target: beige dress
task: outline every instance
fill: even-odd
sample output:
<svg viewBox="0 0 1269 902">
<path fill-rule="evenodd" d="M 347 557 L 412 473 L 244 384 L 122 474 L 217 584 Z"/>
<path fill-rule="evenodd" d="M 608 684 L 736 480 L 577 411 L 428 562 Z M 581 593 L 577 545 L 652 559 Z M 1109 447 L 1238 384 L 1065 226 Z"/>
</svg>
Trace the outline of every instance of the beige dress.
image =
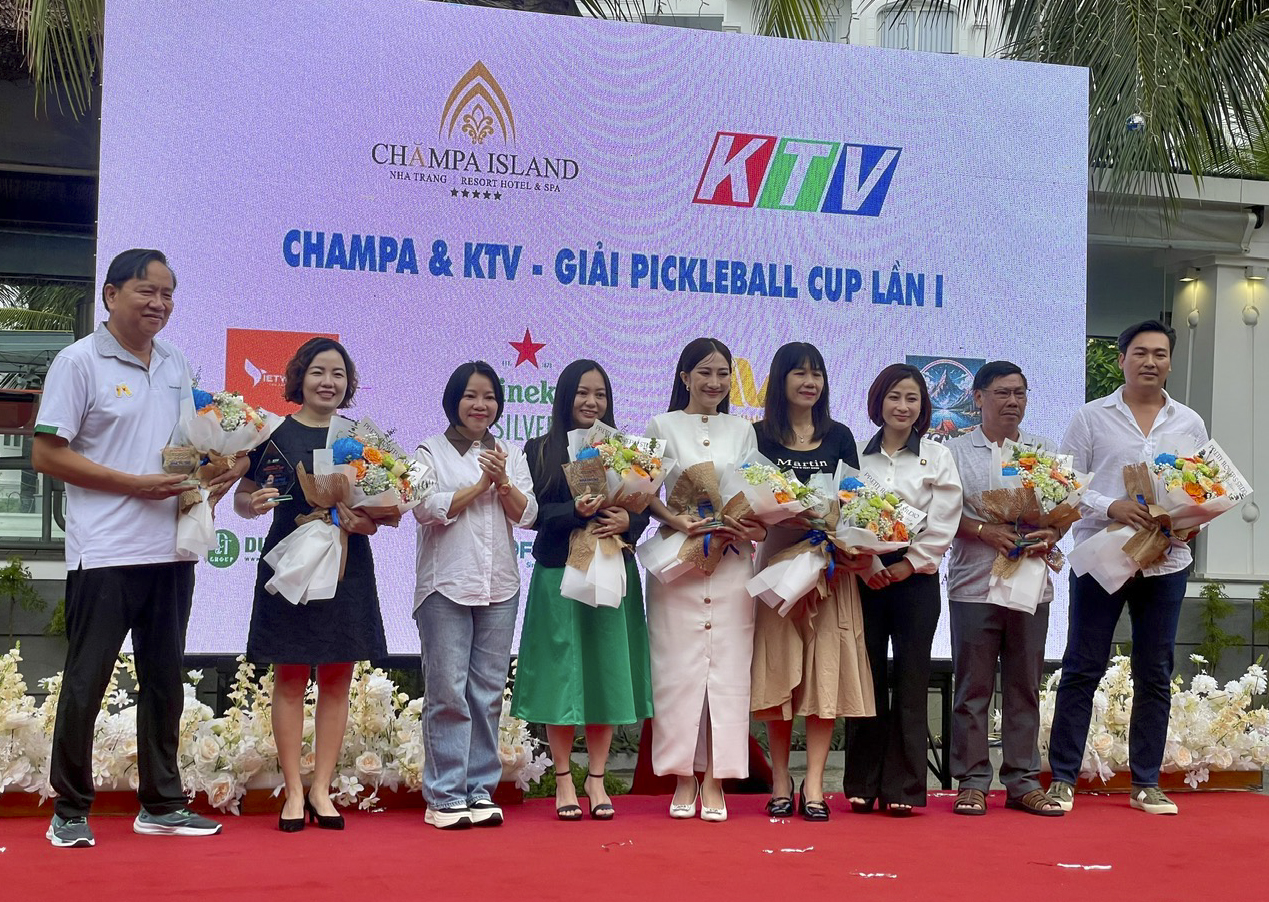
<svg viewBox="0 0 1269 902">
<path fill-rule="evenodd" d="M 708 726 L 714 773 L 718 778 L 742 778 L 748 775 L 750 675 L 754 625 L 754 603 L 744 586 L 753 573 L 751 555 L 745 545 L 740 554 L 726 553 L 712 575 L 694 570 L 665 585 L 650 575 L 647 584 L 647 610 L 654 712 L 652 750 L 653 770 L 659 775 L 689 775 L 705 770 Z M 676 473 L 696 464 L 712 460 L 718 470 L 735 465 L 757 446 L 752 428 L 745 419 L 725 414 L 704 417 L 676 411 L 653 417 L 646 434 L 666 440 L 664 455 L 677 461 Z M 673 489 L 674 473 L 666 483 L 666 497 Z"/>
</svg>

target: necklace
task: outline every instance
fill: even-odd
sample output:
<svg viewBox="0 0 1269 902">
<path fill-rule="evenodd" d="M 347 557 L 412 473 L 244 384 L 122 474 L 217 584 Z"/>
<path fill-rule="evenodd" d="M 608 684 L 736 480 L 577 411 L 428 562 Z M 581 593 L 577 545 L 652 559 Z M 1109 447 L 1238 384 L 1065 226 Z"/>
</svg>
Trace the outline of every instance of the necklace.
<svg viewBox="0 0 1269 902">
<path fill-rule="evenodd" d="M 795 440 L 796 444 L 800 445 L 809 443 L 814 433 L 814 429 L 812 428 L 811 432 L 805 435 L 797 431 L 797 429 L 791 427 Z"/>
</svg>

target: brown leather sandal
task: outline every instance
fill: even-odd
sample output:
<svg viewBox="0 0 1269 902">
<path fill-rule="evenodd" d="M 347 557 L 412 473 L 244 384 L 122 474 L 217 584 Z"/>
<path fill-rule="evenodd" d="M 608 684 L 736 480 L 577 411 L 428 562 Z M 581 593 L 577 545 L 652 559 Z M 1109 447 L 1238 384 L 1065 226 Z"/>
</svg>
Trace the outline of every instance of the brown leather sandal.
<svg viewBox="0 0 1269 902">
<path fill-rule="evenodd" d="M 968 788 L 959 790 L 952 812 L 959 815 L 974 816 L 982 816 L 987 813 L 986 794 L 980 790 Z"/>
<path fill-rule="evenodd" d="M 1042 790 L 1037 789 L 1029 792 L 1019 798 L 1011 798 L 1006 800 L 1006 807 L 1024 811 L 1029 814 L 1047 817 L 1055 817 L 1064 815 L 1065 811 L 1050 797 Z"/>
</svg>

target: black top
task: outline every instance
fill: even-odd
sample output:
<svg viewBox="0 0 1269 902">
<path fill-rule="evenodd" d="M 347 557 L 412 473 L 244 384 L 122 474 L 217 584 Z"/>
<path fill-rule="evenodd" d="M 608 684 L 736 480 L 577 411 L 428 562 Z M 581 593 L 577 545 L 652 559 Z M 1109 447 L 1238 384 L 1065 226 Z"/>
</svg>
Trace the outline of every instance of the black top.
<svg viewBox="0 0 1269 902">
<path fill-rule="evenodd" d="M 375 660 L 385 657 L 387 652 L 369 536 L 348 534 L 345 575 L 332 599 L 314 601 L 304 605 L 293 605 L 282 596 L 269 593 L 264 587 L 274 572 L 263 557 L 296 528 L 295 517 L 312 512 L 297 481 L 289 487 L 290 500 L 279 503 L 272 511 L 272 521 L 261 552 L 247 645 L 247 658 L 257 663 L 314 664 Z M 306 472 L 312 473 L 313 450 L 326 447 L 328 427 L 309 427 L 288 416 L 273 433 L 270 439 L 294 468 L 303 462 Z M 252 478 L 265 449 L 260 447 L 250 454 Z"/>
<path fill-rule="evenodd" d="M 840 460 L 857 469 L 859 464 L 855 440 L 850 429 L 842 423 L 831 421 L 830 427 L 817 448 L 808 451 L 792 450 L 777 442 L 772 442 L 765 438 L 763 430 L 755 427 L 759 452 L 766 457 L 781 470 L 792 470 L 799 480 L 804 482 L 815 473 L 834 473 Z"/>
<path fill-rule="evenodd" d="M 524 451 L 533 480 L 535 497 L 538 503 L 538 516 L 533 527 L 537 532 L 532 551 L 537 564 L 544 567 L 559 568 L 566 566 L 569 548 L 569 536 L 574 529 L 583 527 L 587 521 L 577 515 L 574 500 L 566 482 L 557 479 L 549 492 L 544 491 L 547 481 L 556 469 L 563 466 L 566 460 L 539 462 L 539 450 L 543 437 L 535 437 L 525 442 Z M 633 546 L 645 530 L 650 518 L 646 512 L 639 514 L 630 512 L 630 529 L 625 534 L 626 541 Z"/>
</svg>

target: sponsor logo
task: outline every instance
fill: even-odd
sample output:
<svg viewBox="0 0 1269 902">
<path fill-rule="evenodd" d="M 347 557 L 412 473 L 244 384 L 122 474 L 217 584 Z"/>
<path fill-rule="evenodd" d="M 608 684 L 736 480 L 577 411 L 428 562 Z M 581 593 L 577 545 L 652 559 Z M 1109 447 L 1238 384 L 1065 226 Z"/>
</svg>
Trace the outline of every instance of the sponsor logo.
<svg viewBox="0 0 1269 902">
<path fill-rule="evenodd" d="M 526 328 L 523 338 L 517 342 L 509 342 L 510 346 L 517 352 L 515 367 L 519 367 L 523 363 L 530 363 L 536 368 L 540 368 L 537 359 L 537 353 L 545 347 L 545 343 L 534 342 L 530 330 Z"/>
<path fill-rule="evenodd" d="M 309 339 L 320 336 L 338 339 L 338 334 L 229 328 L 226 333 L 225 390 L 241 393 L 247 403 L 273 411 L 290 411 L 297 407 L 283 399 L 286 365 L 299 347 Z"/>
<path fill-rule="evenodd" d="M 115 393 L 117 398 L 128 397 L 132 397 L 132 391 L 126 383 L 120 383 L 115 386 Z"/>
<path fill-rule="evenodd" d="M 446 191 L 453 200 L 503 201 L 521 192 L 557 193 L 581 174 L 578 160 L 552 149 L 526 147 L 510 96 L 487 66 L 479 60 L 457 79 L 440 108 L 436 144 L 382 140 L 372 143 L 368 151 L 372 163 L 383 170 L 392 181 L 433 186 L 434 190 Z"/>
<path fill-rule="evenodd" d="M 918 368 L 924 376 L 932 405 L 932 417 L 927 437 L 941 443 L 974 430 L 981 423 L 981 416 L 973 402 L 972 384 L 976 373 L 986 362 L 982 359 L 913 355 L 907 355 L 905 362 Z"/>
<path fill-rule="evenodd" d="M 217 529 L 217 547 L 209 551 L 207 555 L 207 561 L 211 566 L 222 569 L 230 567 L 238 560 L 241 548 L 239 539 L 233 532 L 223 529 Z"/>
<path fill-rule="evenodd" d="M 744 133 L 717 132 L 693 197 L 693 203 L 749 208 L 753 207 L 877 217 L 882 211 L 902 150 L 896 147 Z"/>
</svg>

